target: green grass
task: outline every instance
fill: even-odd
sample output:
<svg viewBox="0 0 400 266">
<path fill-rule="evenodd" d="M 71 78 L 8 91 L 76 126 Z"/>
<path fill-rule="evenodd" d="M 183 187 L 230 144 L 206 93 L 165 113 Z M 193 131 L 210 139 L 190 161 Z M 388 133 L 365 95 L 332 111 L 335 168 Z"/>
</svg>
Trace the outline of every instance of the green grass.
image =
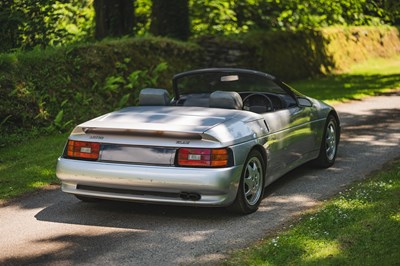
<svg viewBox="0 0 400 266">
<path fill-rule="evenodd" d="M 330 201 L 317 211 L 303 216 L 297 224 L 289 226 L 289 230 L 266 239 L 261 243 L 238 252 L 223 264 L 228 265 L 399 265 L 400 259 L 400 159 L 387 170 L 383 171 L 368 180 L 353 186 Z"/>
<path fill-rule="evenodd" d="M 58 135 L 32 139 L 27 140 L 22 143 L 11 145 L 0 149 L 0 199 L 8 199 L 45 186 L 51 183 L 58 183 L 55 173 L 55 169 L 57 157 L 61 155 L 67 136 L 64 134 L 58 134 Z"/>
<path fill-rule="evenodd" d="M 370 96 L 400 88 L 400 56 L 399 56 L 388 59 L 376 59 L 360 64 L 354 65 L 348 72 L 317 79 L 298 81 L 291 84 L 294 88 L 308 96 L 325 101 L 331 104 L 348 100 L 357 99 L 361 99 L 366 96 Z"/>
</svg>

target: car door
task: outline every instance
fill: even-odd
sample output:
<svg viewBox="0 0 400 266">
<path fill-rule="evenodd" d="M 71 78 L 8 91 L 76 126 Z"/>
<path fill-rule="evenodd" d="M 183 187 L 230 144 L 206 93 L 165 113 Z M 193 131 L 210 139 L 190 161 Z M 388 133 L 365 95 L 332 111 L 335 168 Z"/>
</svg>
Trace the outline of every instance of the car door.
<svg viewBox="0 0 400 266">
<path fill-rule="evenodd" d="M 270 178 L 271 182 L 278 177 L 305 162 L 309 160 L 312 153 L 317 148 L 317 134 L 313 127 L 313 122 L 317 116 L 317 111 L 315 106 L 306 97 L 300 97 L 291 91 L 287 85 L 276 81 L 272 85 L 271 80 L 267 80 L 265 87 L 267 92 L 274 93 L 280 97 L 283 103 L 283 108 L 268 112 L 262 114 L 269 128 L 270 135 L 267 143 L 268 157 L 268 164 L 267 174 Z"/>
<path fill-rule="evenodd" d="M 306 107 L 294 106 L 289 108 L 262 114 L 269 128 L 270 134 L 267 142 L 269 154 L 268 153 L 269 158 L 268 175 L 272 178 L 271 182 L 278 177 L 304 162 L 307 158 L 309 153 L 315 149 L 315 140 L 316 136 L 311 127 L 312 107 Z"/>
</svg>

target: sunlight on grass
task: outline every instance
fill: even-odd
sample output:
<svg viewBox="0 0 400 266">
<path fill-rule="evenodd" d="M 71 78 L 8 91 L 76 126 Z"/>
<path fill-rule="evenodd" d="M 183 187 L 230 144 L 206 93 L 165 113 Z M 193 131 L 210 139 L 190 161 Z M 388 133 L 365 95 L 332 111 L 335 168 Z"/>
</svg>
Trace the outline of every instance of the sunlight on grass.
<svg viewBox="0 0 400 266">
<path fill-rule="evenodd" d="M 388 75 L 395 74 L 399 74 L 400 70 L 400 56 L 397 56 L 389 59 L 385 58 L 381 58 L 373 59 L 363 63 L 357 64 L 351 67 L 349 71 L 352 74 L 360 74 L 367 75 L 376 74 L 378 73 Z"/>
<path fill-rule="evenodd" d="M 57 159 L 61 153 L 67 138 L 66 134 L 49 136 L 26 141 L 28 142 L 13 145 L 0 149 L 0 199 L 8 199 L 39 188 L 51 183 L 59 182 L 55 175 L 55 170 Z"/>
<path fill-rule="evenodd" d="M 305 262 L 310 262 L 334 256 L 340 254 L 340 246 L 338 242 L 333 240 L 329 241 L 325 240 L 313 240 L 309 239 L 306 244 L 305 242 L 304 245 L 306 247 L 312 247 L 312 249 L 307 250 L 307 253 L 301 258 Z"/>
<path fill-rule="evenodd" d="M 30 183 L 29 182 L 28 187 L 33 188 L 39 188 L 44 186 L 48 184 L 48 183 L 40 181 L 38 181 L 34 182 Z"/>
<path fill-rule="evenodd" d="M 396 213 L 398 214 L 391 215 L 390 218 L 391 219 L 397 222 L 400 222 L 400 213 Z"/>
<path fill-rule="evenodd" d="M 234 254 L 224 265 L 397 265 L 400 260 L 400 215 L 398 211 L 400 207 L 399 197 L 400 193 L 400 161 L 396 161 L 391 168 L 378 174 L 371 179 L 348 188 L 318 210 L 304 216 L 294 225 L 289 225 L 290 229 L 272 237 L 264 240 L 259 244 Z"/>
<path fill-rule="evenodd" d="M 361 99 L 367 96 L 372 96 L 381 93 L 389 92 L 400 88 L 400 56 L 387 59 L 374 59 L 362 64 L 354 65 L 350 71 L 346 73 L 316 79 L 299 81 L 293 83 L 293 87 L 306 95 L 325 101 L 330 104 L 355 99 Z"/>
</svg>

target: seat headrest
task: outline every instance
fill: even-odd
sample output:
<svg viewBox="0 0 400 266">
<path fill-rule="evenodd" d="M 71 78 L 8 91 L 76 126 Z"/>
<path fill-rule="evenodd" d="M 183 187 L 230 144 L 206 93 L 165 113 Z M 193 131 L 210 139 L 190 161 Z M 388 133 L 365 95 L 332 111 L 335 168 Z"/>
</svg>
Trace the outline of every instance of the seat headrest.
<svg viewBox="0 0 400 266">
<path fill-rule="evenodd" d="M 209 105 L 212 108 L 216 108 L 233 109 L 242 110 L 243 106 L 243 102 L 241 97 L 240 96 L 237 92 L 227 91 L 216 91 L 210 94 Z"/>
<path fill-rule="evenodd" d="M 164 89 L 152 88 L 145 88 L 140 91 L 139 100 L 139 105 L 142 106 L 165 106 L 169 104 L 169 95 L 168 91 Z"/>
</svg>

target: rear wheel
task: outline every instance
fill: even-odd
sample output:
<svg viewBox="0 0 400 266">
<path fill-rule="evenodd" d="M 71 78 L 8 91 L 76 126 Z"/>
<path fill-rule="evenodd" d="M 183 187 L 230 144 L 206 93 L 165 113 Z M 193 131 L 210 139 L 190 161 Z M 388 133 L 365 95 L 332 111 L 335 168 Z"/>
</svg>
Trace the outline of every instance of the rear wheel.
<svg viewBox="0 0 400 266">
<path fill-rule="evenodd" d="M 247 158 L 243 169 L 239 186 L 236 198 L 234 202 L 230 207 L 233 211 L 243 214 L 248 214 L 256 211 L 258 208 L 262 199 L 263 194 L 264 190 L 264 163 L 263 158 L 260 152 L 256 150 L 252 150 L 249 154 Z"/>
<path fill-rule="evenodd" d="M 320 168 L 327 168 L 333 165 L 335 161 L 337 153 L 337 149 L 339 141 L 339 135 L 338 122 L 334 116 L 330 115 L 327 119 L 324 131 L 324 133 L 320 148 L 320 152 L 318 158 L 313 161 L 313 165 Z"/>
</svg>

